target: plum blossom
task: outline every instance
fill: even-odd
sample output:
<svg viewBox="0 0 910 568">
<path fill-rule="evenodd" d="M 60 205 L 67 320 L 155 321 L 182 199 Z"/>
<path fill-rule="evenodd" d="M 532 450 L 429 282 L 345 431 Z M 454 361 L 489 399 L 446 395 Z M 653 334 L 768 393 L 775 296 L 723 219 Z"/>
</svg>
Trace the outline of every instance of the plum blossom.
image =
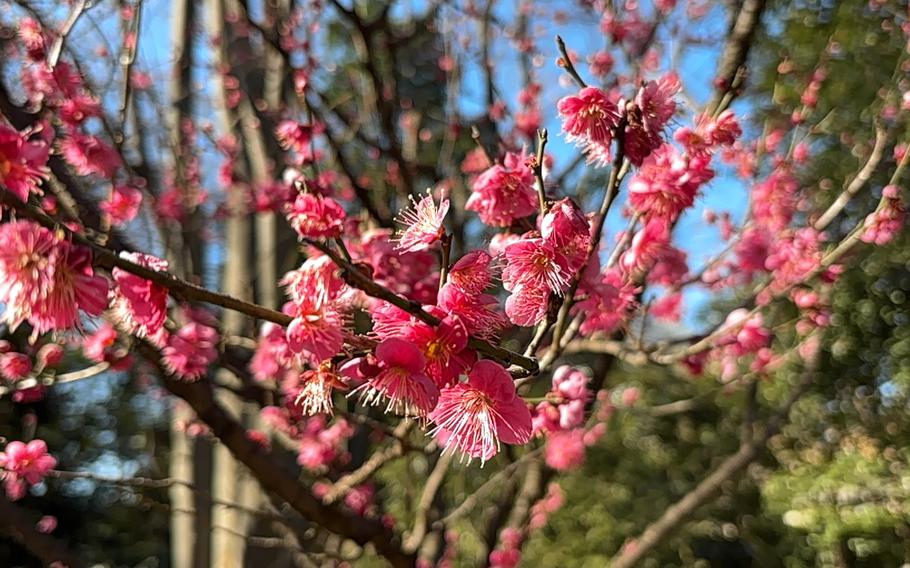
<svg viewBox="0 0 910 568">
<path fill-rule="evenodd" d="M 326 294 L 315 291 L 315 293 L 302 297 L 297 301 L 288 303 L 285 308 L 294 319 L 287 328 L 287 339 L 289 348 L 295 353 L 301 353 L 312 363 L 316 364 L 335 355 L 343 345 L 343 318 Z"/>
<path fill-rule="evenodd" d="M 49 147 L 41 141 L 29 141 L 28 136 L 4 124 L 0 124 L 0 183 L 25 203 L 31 193 L 41 194 L 40 187 L 41 180 L 47 177 L 48 172 L 46 164 L 49 156 Z"/>
<path fill-rule="evenodd" d="M 397 249 L 403 252 L 417 252 L 427 250 L 442 239 L 445 234 L 443 223 L 446 214 L 449 208 L 449 199 L 442 199 L 438 207 L 433 198 L 429 193 L 418 202 L 411 197 L 412 207 L 402 212 L 397 220 L 405 227 L 398 235 Z"/>
<path fill-rule="evenodd" d="M 538 208 L 537 195 L 534 188 L 534 175 L 527 162 L 527 155 L 508 152 L 503 159 L 502 163 L 494 165 L 479 175 L 472 185 L 472 192 L 465 206 L 469 210 L 477 212 L 482 222 L 488 225 L 499 227 L 509 226 L 514 220 L 534 214 Z"/>
<path fill-rule="evenodd" d="M 467 381 L 443 388 L 440 393 L 439 402 L 428 418 L 436 425 L 430 434 L 438 437 L 448 451 L 460 451 L 469 459 L 480 458 L 482 463 L 492 458 L 500 449 L 501 442 L 512 444 L 523 444 L 529 441 L 532 429 L 530 412 L 521 398 L 517 396 L 510 374 L 500 364 L 487 360 L 483 360 L 476 363 L 468 375 Z"/>
<path fill-rule="evenodd" d="M 346 390 L 347 386 L 342 380 L 330 362 L 322 362 L 317 369 L 305 371 L 299 377 L 299 391 L 294 402 L 299 405 L 305 415 L 311 416 L 317 414 L 333 415 L 333 406 L 332 395 L 335 389 Z"/>
<path fill-rule="evenodd" d="M 627 120 L 623 141 L 623 148 L 626 156 L 633 165 L 641 166 L 645 158 L 662 143 L 662 131 L 676 110 L 676 104 L 673 98 L 680 88 L 679 77 L 671 73 L 656 81 L 651 81 L 639 89 L 633 101 L 627 104 Z"/>
<path fill-rule="evenodd" d="M 9 381 L 17 381 L 26 378 L 31 373 L 33 365 L 30 357 L 25 354 L 16 352 L 8 352 L 0 355 L 0 376 Z"/>
<path fill-rule="evenodd" d="M 666 218 L 672 222 L 686 209 L 692 206 L 701 186 L 713 178 L 714 173 L 710 168 L 710 156 L 698 155 L 691 157 L 681 155 L 672 145 L 664 144 L 655 150 L 643 163 L 640 169 L 629 185 L 629 203 L 634 210 L 646 216 L 658 216 Z"/>
<path fill-rule="evenodd" d="M 179 378 L 189 381 L 196 381 L 207 373 L 209 367 L 218 357 L 217 345 L 219 340 L 218 332 L 207 324 L 209 317 L 202 312 L 198 311 L 191 313 L 185 309 L 189 321 L 168 337 L 167 344 L 162 351 L 162 360 L 166 368 Z"/>
<path fill-rule="evenodd" d="M 439 390 L 434 382 L 424 372 L 426 360 L 422 352 L 414 344 L 399 338 L 387 338 L 376 347 L 375 353 L 377 373 L 350 394 L 358 393 L 362 403 L 376 406 L 382 401 L 387 401 L 386 411 L 405 416 L 425 418 L 436 405 L 439 397 Z"/>
<path fill-rule="evenodd" d="M 877 210 L 866 217 L 863 227 L 863 231 L 860 237 L 863 242 L 884 245 L 893 240 L 903 227 L 906 217 L 906 210 L 900 196 L 900 188 L 894 185 L 888 185 L 883 189 L 884 203 Z"/>
<path fill-rule="evenodd" d="M 328 237 L 332 238 L 340 236 L 346 215 L 340 204 L 330 197 L 324 197 L 310 193 L 300 193 L 294 201 L 286 206 L 286 215 L 291 225 L 301 237 L 317 238 Z"/>
<path fill-rule="evenodd" d="M 60 142 L 61 153 L 66 161 L 73 167 L 77 175 L 84 176 L 95 175 L 108 179 L 113 179 L 121 165 L 120 155 L 109 145 L 98 137 L 74 132 Z"/>
<path fill-rule="evenodd" d="M 112 224 L 116 226 L 122 225 L 132 220 L 137 216 L 143 197 L 141 191 L 135 188 L 124 185 L 117 185 L 113 190 L 110 198 L 100 204 L 100 209 L 105 213 L 110 216 Z"/>
<path fill-rule="evenodd" d="M 25 444 L 19 441 L 9 442 L 0 454 L 0 467 L 3 471 L 3 478 L 6 492 L 11 500 L 17 500 L 23 497 L 28 486 L 39 484 L 56 465 L 57 461 L 54 457 L 48 454 L 47 445 L 43 440 L 37 439 Z"/>
<path fill-rule="evenodd" d="M 3 319 L 14 328 L 26 320 L 32 325 L 34 337 L 51 330 L 61 330 L 79 326 L 79 310 L 98 316 L 107 306 L 108 282 L 103 276 L 95 274 L 89 249 L 69 242 L 47 229 L 29 221 L 19 220 L 0 224 L 0 301 L 6 305 Z"/>
<path fill-rule="evenodd" d="M 620 114 L 615 102 L 611 101 L 607 93 L 596 87 L 584 87 L 578 94 L 565 97 L 557 103 L 557 108 L 563 123 L 563 131 L 568 142 L 573 143 L 589 152 L 589 157 L 603 164 L 610 160 L 610 147 L 615 129 L 620 122 Z"/>
<path fill-rule="evenodd" d="M 139 336 L 160 341 L 167 314 L 167 305 L 168 291 L 164 287 L 119 268 L 113 268 L 112 275 L 116 285 L 111 291 L 111 307 L 117 319 Z M 168 261 L 142 253 L 121 252 L 119 257 L 157 272 L 165 272 L 168 268 Z"/>
</svg>

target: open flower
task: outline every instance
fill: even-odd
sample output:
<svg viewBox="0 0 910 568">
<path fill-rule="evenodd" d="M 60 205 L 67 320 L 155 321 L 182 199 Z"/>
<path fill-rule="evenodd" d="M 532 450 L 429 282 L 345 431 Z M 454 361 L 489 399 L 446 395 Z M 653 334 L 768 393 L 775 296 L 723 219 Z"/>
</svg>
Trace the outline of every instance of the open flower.
<svg viewBox="0 0 910 568">
<path fill-rule="evenodd" d="M 114 268 L 111 273 L 117 285 L 111 293 L 113 311 L 121 321 L 140 337 L 160 338 L 166 317 L 168 292 L 164 287 L 119 268 Z M 168 262 L 153 256 L 141 253 L 120 252 L 120 257 L 150 269 L 161 272 L 167 270 Z"/>
<path fill-rule="evenodd" d="M 528 442 L 531 436 L 532 428 L 530 411 L 522 399 L 516 395 L 514 383 L 508 371 L 496 362 L 483 360 L 475 364 L 468 376 L 468 380 L 442 389 L 437 406 L 428 418 L 436 424 L 431 434 L 436 435 L 445 446 L 446 450 L 459 451 L 470 458 L 480 458 L 484 463 L 498 453 L 501 442 L 512 444 L 523 444 Z"/>
<path fill-rule="evenodd" d="M 425 417 L 436 405 L 439 395 L 439 390 L 436 385 L 424 372 L 426 360 L 420 350 L 413 344 L 400 338 L 389 338 L 379 344 L 375 352 L 379 372 L 353 392 L 359 392 L 361 402 L 370 405 L 376 405 L 383 400 L 388 400 L 386 411 L 406 416 Z"/>
<path fill-rule="evenodd" d="M 32 222 L 20 220 L 0 224 L 0 300 L 6 307 L 3 319 L 14 327 L 25 321 L 31 323 L 35 337 L 50 330 L 62 330 L 77 326 L 79 322 L 79 309 L 94 316 L 100 314 L 107 306 L 108 283 L 105 278 L 95 273 L 91 263 L 91 252 L 87 248 L 64 241 L 51 231 Z"/>
<path fill-rule="evenodd" d="M 40 193 L 39 185 L 42 178 L 47 177 L 47 169 L 46 165 L 50 149 L 43 143 L 28 141 L 27 136 L 8 126 L 0 123 L 0 183 L 7 188 L 23 202 L 27 201 L 30 193 Z"/>
<path fill-rule="evenodd" d="M 448 199 L 442 199 L 438 207 L 429 193 L 418 202 L 411 197 L 412 207 L 403 211 L 399 217 L 399 222 L 405 226 L 398 236 L 397 250 L 404 252 L 415 252 L 427 250 L 444 236 L 445 232 L 443 225 L 444 219 L 450 204 Z"/>
<path fill-rule="evenodd" d="M 13 441 L 7 444 L 4 452 L 0 452 L 0 467 L 3 471 L 4 483 L 7 494 L 12 500 L 17 500 L 24 496 L 27 485 L 34 485 L 42 482 L 45 476 L 55 467 L 57 462 L 55 458 L 48 454 L 46 443 L 42 440 L 38 439 L 25 444 L 19 441 Z"/>
<path fill-rule="evenodd" d="M 347 387 L 335 370 L 332 364 L 327 361 L 319 365 L 317 369 L 303 372 L 300 376 L 298 393 L 295 402 L 300 407 L 304 414 L 311 416 L 317 414 L 333 414 L 333 406 L 332 395 L 335 389 L 346 389 Z"/>
</svg>

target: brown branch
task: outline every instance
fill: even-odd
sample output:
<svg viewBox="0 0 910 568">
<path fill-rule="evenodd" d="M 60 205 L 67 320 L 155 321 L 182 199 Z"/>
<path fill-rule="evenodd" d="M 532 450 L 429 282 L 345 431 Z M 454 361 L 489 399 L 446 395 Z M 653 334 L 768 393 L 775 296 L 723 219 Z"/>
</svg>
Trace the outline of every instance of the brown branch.
<svg viewBox="0 0 910 568">
<path fill-rule="evenodd" d="M 158 272 L 122 258 L 109 249 L 99 245 L 87 238 L 75 232 L 39 211 L 22 202 L 5 188 L 0 187 L 0 204 L 15 210 L 19 216 L 32 220 L 49 229 L 63 232 L 68 239 L 92 249 L 94 256 L 94 264 L 107 269 L 118 268 L 150 281 L 168 289 L 172 295 L 180 299 L 203 302 L 240 312 L 264 320 L 286 326 L 293 320 L 290 316 L 274 310 L 224 294 L 218 293 L 181 279 L 168 272 Z"/>
<path fill-rule="evenodd" d="M 718 71 L 716 79 L 718 87 L 711 101 L 706 108 L 705 115 L 716 116 L 726 108 L 737 95 L 745 77 L 745 64 L 752 45 L 752 41 L 759 24 L 766 4 L 766 0 L 744 0 L 737 14 L 718 64 Z"/>
<path fill-rule="evenodd" d="M 189 404 L 196 414 L 238 461 L 242 462 L 265 489 L 285 501 L 301 515 L 329 531 L 350 539 L 362 546 L 370 544 L 395 567 L 414 566 L 414 556 L 401 551 L 399 536 L 377 520 L 362 518 L 343 511 L 335 506 L 324 505 L 312 493 L 309 488 L 298 481 L 294 476 L 277 466 L 272 452 L 253 443 L 247 438 L 245 429 L 238 423 L 216 402 L 210 385 L 203 381 L 190 383 L 178 380 L 161 368 L 159 353 L 148 344 L 141 344 L 140 350 L 146 358 L 159 366 L 159 371 L 166 389 Z"/>
</svg>

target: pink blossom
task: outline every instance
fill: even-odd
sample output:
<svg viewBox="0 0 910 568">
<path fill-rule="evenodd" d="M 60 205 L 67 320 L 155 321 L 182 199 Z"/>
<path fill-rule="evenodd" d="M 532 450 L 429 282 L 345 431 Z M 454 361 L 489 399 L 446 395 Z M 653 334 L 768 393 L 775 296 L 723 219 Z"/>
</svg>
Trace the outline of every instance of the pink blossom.
<svg viewBox="0 0 910 568">
<path fill-rule="evenodd" d="M 49 534 L 53 532 L 57 527 L 58 522 L 56 517 L 48 515 L 44 515 L 46 516 L 42 516 L 36 524 L 36 529 L 40 532 L 45 534 Z"/>
<path fill-rule="evenodd" d="M 658 258 L 662 251 L 668 244 L 670 240 L 670 227 L 667 219 L 656 217 L 647 221 L 644 227 L 635 234 L 629 247 L 620 258 L 620 265 L 623 270 L 631 274 L 641 273 L 651 268 Z"/>
<path fill-rule="evenodd" d="M 618 108 L 605 92 L 595 87 L 584 87 L 578 94 L 565 97 L 557 103 L 557 108 L 563 123 L 563 129 L 567 141 L 594 153 L 599 161 L 604 163 L 609 161 L 610 145 L 613 139 L 614 129 L 618 126 L 620 117 Z"/>
<path fill-rule="evenodd" d="M 680 292 L 666 295 L 656 301 L 652 305 L 649 313 L 656 318 L 662 320 L 677 322 L 681 319 L 682 313 L 681 314 L 683 296 Z"/>
<path fill-rule="evenodd" d="M 32 372 L 32 359 L 23 353 L 11 352 L 0 355 L 0 376 L 9 381 L 17 381 L 27 377 Z"/>
<path fill-rule="evenodd" d="M 60 117 L 67 125 L 76 126 L 83 123 L 88 118 L 101 116 L 101 106 L 99 101 L 94 97 L 86 93 L 79 93 L 71 97 L 66 98 L 60 106 Z"/>
<path fill-rule="evenodd" d="M 411 417 L 426 417 L 436 405 L 439 397 L 439 390 L 436 385 L 424 372 L 426 360 L 422 352 L 414 344 L 399 338 L 389 338 L 381 342 L 377 347 L 375 353 L 377 362 L 378 372 L 354 392 L 358 392 L 363 403 L 369 405 L 376 405 L 385 400 L 387 404 L 385 411 Z"/>
<path fill-rule="evenodd" d="M 553 204 L 550 209 L 542 218 L 540 229 L 541 237 L 546 241 L 555 245 L 568 264 L 569 270 L 573 275 L 585 264 L 589 252 L 591 226 L 583 211 L 570 199 L 564 198 Z"/>
<path fill-rule="evenodd" d="M 293 228 L 303 237 L 315 238 L 328 237 L 332 238 L 340 236 L 346 215 L 344 209 L 334 199 L 309 193 L 300 193 L 292 203 L 286 206 L 286 215 Z"/>
<path fill-rule="evenodd" d="M 454 383 L 462 372 L 474 363 L 477 354 L 467 348 L 468 334 L 463 321 L 457 315 L 446 315 L 440 308 L 430 307 L 426 309 L 432 314 L 443 319 L 439 325 L 431 326 L 422 322 L 417 322 L 404 331 L 403 338 L 409 340 L 420 349 L 426 360 L 425 372 L 440 388 Z"/>
<path fill-rule="evenodd" d="M 49 472 L 56 466 L 57 460 L 52 456 L 48 454 L 46 443 L 42 440 L 36 439 L 27 444 L 17 441 L 8 442 L 4 452 L 0 452 L 0 466 L 4 471 L 3 477 L 7 493 L 11 500 L 16 500 L 24 496 L 27 485 L 35 485 L 42 482 Z"/>
<path fill-rule="evenodd" d="M 167 314 L 168 289 L 120 268 L 113 268 L 112 275 L 117 286 L 111 292 L 111 306 L 118 319 L 140 337 L 156 338 L 161 334 Z M 157 272 L 165 272 L 168 268 L 168 262 L 151 255 L 140 253 L 121 252 L 119 257 Z"/>
<path fill-rule="evenodd" d="M 40 186 L 41 180 L 47 177 L 48 170 L 46 165 L 49 154 L 49 149 L 47 145 L 41 142 L 27 140 L 28 136 L 0 122 L 0 183 L 8 189 L 22 201 L 26 202 L 31 193 L 41 194 Z"/>
<path fill-rule="evenodd" d="M 76 174 L 82 176 L 97 175 L 103 178 L 110 179 L 114 177 L 121 165 L 121 159 L 118 153 L 109 145 L 98 137 L 74 132 L 60 142 L 61 153 L 66 161 L 73 167 Z"/>
<path fill-rule="evenodd" d="M 112 224 L 116 226 L 122 225 L 134 219 L 138 213 L 143 197 L 141 191 L 132 187 L 123 185 L 119 185 L 114 188 L 110 199 L 101 203 L 100 208 L 103 212 L 110 216 Z"/>
<path fill-rule="evenodd" d="M 599 281 L 586 286 L 587 297 L 577 302 L 573 308 L 573 313 L 585 313 L 586 317 L 581 326 L 580 331 L 582 335 L 590 335 L 596 332 L 610 334 L 622 325 L 629 317 L 636 304 L 636 287 L 626 280 L 619 271 L 614 269 L 603 274 Z"/>
<path fill-rule="evenodd" d="M 58 366 L 62 362 L 64 355 L 64 348 L 60 344 L 54 343 L 47 343 L 40 348 L 36 356 L 36 359 L 40 368 L 44 369 Z"/>
<path fill-rule="evenodd" d="M 335 389 L 346 390 L 346 386 L 330 362 L 324 362 L 316 369 L 303 372 L 299 378 L 299 390 L 295 399 L 295 404 L 299 405 L 305 415 L 326 414 L 333 415 L 333 405 L 332 396 Z"/>
<path fill-rule="evenodd" d="M 505 312 L 511 322 L 517 326 L 529 327 L 534 325 L 543 319 L 547 312 L 550 293 L 549 288 L 530 284 L 519 284 L 514 286 L 505 304 Z"/>
<path fill-rule="evenodd" d="M 255 379 L 259 381 L 274 380 L 279 379 L 282 374 L 287 371 L 293 354 L 288 347 L 285 330 L 280 326 L 271 322 L 264 322 L 261 327 L 257 346 L 249 365 L 250 371 Z"/>
<path fill-rule="evenodd" d="M 399 233 L 397 249 L 406 252 L 415 252 L 427 250 L 445 235 L 445 229 L 443 225 L 444 219 L 449 207 L 449 199 L 442 199 L 438 207 L 433 198 L 429 193 L 418 202 L 411 198 L 413 208 L 406 209 L 399 217 L 399 222 L 404 225 L 404 229 Z"/>
<path fill-rule="evenodd" d="M 700 187 L 712 179 L 715 172 L 709 168 L 710 157 L 701 155 L 687 157 L 679 154 L 673 146 L 664 144 L 653 152 L 642 164 L 641 168 L 629 184 L 629 203 L 634 210 L 644 215 L 665 217 L 671 221 L 675 220 L 682 211 L 692 206 Z"/>
<path fill-rule="evenodd" d="M 586 454 L 586 447 L 584 441 L 584 429 L 579 428 L 572 430 L 555 432 L 550 435 L 545 446 L 545 460 L 548 466 L 557 471 L 569 471 L 579 468 L 583 464 Z"/>
<path fill-rule="evenodd" d="M 287 328 L 287 339 L 289 348 L 295 353 L 301 353 L 309 359 L 311 363 L 317 364 L 335 355 L 343 345 L 343 320 L 341 315 L 325 294 L 315 293 L 290 303 L 286 306 L 287 310 L 294 319 Z"/>
<path fill-rule="evenodd" d="M 476 294 L 469 294 L 453 283 L 447 283 L 440 289 L 437 299 L 437 306 L 442 308 L 445 312 L 459 316 L 469 334 L 484 339 L 495 339 L 508 323 L 499 310 L 499 300 L 493 295 L 480 293 Z"/>
<path fill-rule="evenodd" d="M 189 381 L 197 380 L 207 373 L 209 366 L 218 358 L 218 351 L 217 346 L 219 339 L 217 331 L 213 328 L 192 319 L 188 323 L 180 327 L 178 331 L 170 335 L 166 345 L 162 351 L 162 360 L 167 369 L 179 378 Z"/>
<path fill-rule="evenodd" d="M 863 227 L 863 231 L 860 237 L 863 242 L 876 244 L 880 246 L 891 242 L 902 229 L 906 219 L 906 210 L 900 196 L 900 189 L 896 186 L 890 185 L 885 187 L 883 191 L 885 199 L 884 203 L 877 210 L 866 217 Z"/>
<path fill-rule="evenodd" d="M 39 22 L 32 18 L 22 18 L 18 24 L 18 35 L 29 57 L 35 61 L 40 61 L 44 59 L 46 54 L 47 40 L 46 36 Z"/>
<path fill-rule="evenodd" d="M 562 253 L 557 245 L 551 241 L 540 238 L 525 238 L 506 247 L 504 254 L 505 265 L 502 275 L 503 283 L 506 290 L 512 290 L 519 285 L 523 285 L 541 289 L 547 288 L 551 291 L 558 294 L 566 290 L 569 286 L 572 273 L 567 259 Z"/>
<path fill-rule="evenodd" d="M 97 362 L 112 362 L 122 358 L 114 348 L 118 337 L 118 333 L 110 324 L 105 322 L 101 325 L 92 333 L 85 335 L 82 341 L 82 354 L 88 359 Z"/>
<path fill-rule="evenodd" d="M 466 204 L 466 209 L 477 212 L 482 222 L 488 225 L 502 227 L 510 225 L 514 220 L 529 216 L 536 212 L 538 208 L 537 195 L 534 188 L 534 175 L 527 163 L 527 155 L 508 152 L 505 156 L 502 163 L 494 165 L 479 175 L 472 185 L 472 193 Z"/>
<path fill-rule="evenodd" d="M 432 434 L 437 436 L 449 451 L 459 450 L 470 459 L 478 456 L 483 463 L 498 453 L 501 442 L 512 444 L 526 444 L 531 437 L 531 415 L 524 401 L 516 395 L 511 375 L 500 365 L 487 359 L 476 363 L 468 376 L 468 380 L 442 389 L 437 406 L 428 418 L 436 424 Z"/>
<path fill-rule="evenodd" d="M 60 330 L 75 327 L 79 322 L 78 313 L 80 309 L 92 315 L 99 315 L 107 306 L 107 280 L 93 271 L 89 249 L 63 240 L 49 230 L 34 223 L 20 220 L 0 224 L 0 302 L 6 304 L 4 319 L 14 327 L 27 320 L 32 326 L 34 336 L 52 330 Z"/>
<path fill-rule="evenodd" d="M 676 104 L 673 98 L 680 88 L 678 77 L 674 74 L 669 74 L 656 81 L 649 82 L 639 90 L 627 114 L 627 122 L 623 142 L 624 151 L 631 163 L 639 167 L 645 158 L 662 143 L 662 131 L 675 112 Z"/>
<path fill-rule="evenodd" d="M 450 268 L 447 281 L 468 294 L 479 294 L 489 287 L 493 278 L 491 265 L 492 257 L 482 250 L 473 250 L 463 256 Z"/>
</svg>

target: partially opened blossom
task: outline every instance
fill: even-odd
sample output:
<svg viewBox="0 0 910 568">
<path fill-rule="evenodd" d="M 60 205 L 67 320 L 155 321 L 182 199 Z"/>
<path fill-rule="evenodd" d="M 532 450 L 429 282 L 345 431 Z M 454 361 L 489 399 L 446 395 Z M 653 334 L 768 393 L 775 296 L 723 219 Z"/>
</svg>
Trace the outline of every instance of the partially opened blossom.
<svg viewBox="0 0 910 568">
<path fill-rule="evenodd" d="M 447 282 L 451 283 L 469 294 L 479 294 L 491 285 L 493 278 L 493 271 L 491 265 L 493 258 L 483 250 L 475 250 L 467 253 L 455 262 L 449 270 Z"/>
<path fill-rule="evenodd" d="M 531 416 L 528 407 L 517 394 L 510 374 L 500 364 L 487 360 L 483 360 L 476 363 L 468 375 L 467 381 L 443 388 L 440 393 L 439 402 L 429 417 L 435 426 L 431 433 L 438 437 L 448 451 L 459 451 L 470 458 L 480 458 L 483 463 L 499 453 L 501 442 L 512 444 L 523 444 L 529 442 L 531 435 Z"/>
<path fill-rule="evenodd" d="M 581 427 L 573 430 L 555 432 L 548 437 L 545 449 L 545 462 L 551 468 L 557 471 L 571 471 L 581 467 L 585 460 L 587 449 L 584 439 L 585 431 Z"/>
<path fill-rule="evenodd" d="M 638 91 L 632 103 L 628 105 L 627 120 L 623 141 L 623 148 L 626 156 L 633 165 L 640 166 L 646 157 L 663 142 L 662 133 L 676 109 L 676 104 L 673 98 L 680 88 L 680 83 L 676 74 L 669 74 L 656 81 L 650 81 Z"/>
<path fill-rule="evenodd" d="M 436 405 L 439 395 L 439 390 L 434 382 L 424 372 L 426 360 L 422 352 L 414 344 L 399 338 L 390 338 L 381 342 L 375 350 L 378 372 L 355 390 L 364 404 L 371 405 L 386 404 L 385 411 L 411 417 L 426 417 Z"/>
<path fill-rule="evenodd" d="M 289 348 L 295 353 L 300 353 L 312 363 L 317 364 L 335 355 L 341 348 L 343 344 L 343 318 L 331 301 L 323 294 L 315 294 L 301 298 L 299 301 L 289 303 L 285 308 L 294 319 L 287 328 L 287 339 Z"/>
<path fill-rule="evenodd" d="M 489 168 L 477 177 L 472 186 L 472 192 L 465 206 L 469 210 L 477 212 L 482 222 L 488 225 L 500 227 L 508 226 L 515 220 L 534 214 L 538 209 L 537 195 L 534 186 L 534 175 L 527 162 L 528 158 L 525 154 L 518 154 L 510 152 L 505 155 L 501 164 L 497 164 Z"/>
<path fill-rule="evenodd" d="M 590 283 L 585 287 L 586 297 L 575 304 L 573 308 L 573 313 L 584 313 L 585 317 L 580 328 L 581 335 L 590 335 L 597 332 L 610 334 L 624 324 L 629 318 L 636 303 L 636 287 L 623 276 L 620 271 L 613 269 L 604 273 L 597 282 Z"/>
<path fill-rule="evenodd" d="M 620 258 L 619 266 L 625 271 L 632 274 L 640 273 L 649 269 L 656 261 L 664 248 L 668 245 L 671 237 L 669 222 L 665 219 L 658 216 L 647 221 L 644 227 L 635 234 L 629 247 Z"/>
<path fill-rule="evenodd" d="M 143 198 L 140 190 L 126 185 L 115 186 L 109 199 L 100 204 L 100 209 L 105 213 L 110 216 L 112 224 L 116 226 L 122 225 L 134 219 L 137 215 Z"/>
<path fill-rule="evenodd" d="M 591 240 L 591 225 L 584 213 L 575 202 L 568 198 L 564 198 L 554 203 L 541 220 L 540 232 L 543 239 L 557 247 L 560 253 L 566 260 L 570 271 L 573 275 L 584 266 L 588 258 L 588 251 Z"/>
<path fill-rule="evenodd" d="M 209 367 L 218 357 L 217 345 L 219 340 L 218 332 L 214 328 L 192 319 L 188 323 L 182 326 L 174 333 L 169 336 L 167 344 L 162 351 L 162 360 L 166 368 L 179 378 L 189 381 L 197 380 L 207 373 Z"/>
<path fill-rule="evenodd" d="M 52 456 L 48 454 L 47 445 L 43 440 L 37 439 L 25 444 L 19 441 L 9 442 L 0 454 L 0 467 L 3 471 L 3 478 L 6 491 L 10 499 L 15 500 L 22 498 L 25 494 L 27 486 L 41 483 L 48 473 L 56 466 L 57 460 Z"/>
<path fill-rule="evenodd" d="M 23 353 L 13 352 L 10 352 L 0 355 L 0 376 L 9 381 L 17 381 L 26 378 L 31 373 L 33 365 L 30 357 Z"/>
<path fill-rule="evenodd" d="M 401 213 L 398 220 L 404 227 L 398 234 L 398 240 L 397 249 L 404 252 L 417 252 L 429 249 L 443 237 L 445 233 L 443 223 L 449 208 L 449 199 L 442 199 L 438 207 L 432 196 L 429 193 L 419 201 L 415 201 L 411 196 L 412 206 Z"/>
<path fill-rule="evenodd" d="M 47 164 L 49 153 L 49 147 L 41 141 L 30 141 L 27 135 L 16 130 L 0 122 L 0 184 L 10 191 L 24 203 L 32 192 L 40 194 L 40 184 L 42 179 L 46 178 L 48 173 Z"/>
<path fill-rule="evenodd" d="M 300 193 L 295 200 L 286 206 L 286 215 L 292 227 L 303 237 L 315 238 L 340 236 L 346 215 L 340 204 L 330 197 L 324 197 L 310 193 Z"/>
<path fill-rule="evenodd" d="M 100 314 L 107 306 L 108 283 L 105 278 L 95 273 L 91 263 L 91 252 L 87 248 L 69 243 L 47 229 L 29 221 L 19 220 L 0 224 L 0 302 L 5 304 L 4 320 L 14 327 L 25 321 L 31 324 L 35 336 L 48 331 L 68 329 L 79 325 L 79 309 L 94 316 Z"/>
<path fill-rule="evenodd" d="M 60 142 L 61 153 L 66 161 L 73 167 L 75 172 L 81 176 L 95 175 L 107 179 L 113 178 L 122 164 L 119 154 L 108 144 L 96 136 L 74 132 Z"/>
<path fill-rule="evenodd" d="M 544 318 L 548 309 L 548 304 L 551 292 L 548 287 L 529 284 L 519 284 L 514 286 L 505 304 L 505 312 L 511 322 L 516 325 L 526 327 L 533 326 Z"/>
<path fill-rule="evenodd" d="M 140 337 L 156 338 L 160 336 L 167 314 L 167 304 L 168 292 L 166 288 L 120 268 L 113 268 L 112 273 L 116 286 L 111 292 L 111 306 L 114 313 L 121 322 Z M 165 272 L 168 267 L 168 261 L 143 253 L 121 252 L 119 257 L 157 272 Z"/>
<path fill-rule="evenodd" d="M 294 402 L 299 405 L 305 415 L 326 414 L 332 415 L 333 411 L 332 395 L 336 389 L 346 390 L 346 385 L 341 379 L 331 362 L 324 362 L 313 370 L 304 371 L 300 376 L 299 383 L 299 391 Z"/>
<path fill-rule="evenodd" d="M 289 371 L 292 361 L 293 354 L 287 344 L 286 331 L 280 325 L 270 322 L 265 322 L 261 325 L 257 346 L 250 361 L 249 368 L 255 380 L 262 381 L 280 379 L 283 374 Z"/>
</svg>

